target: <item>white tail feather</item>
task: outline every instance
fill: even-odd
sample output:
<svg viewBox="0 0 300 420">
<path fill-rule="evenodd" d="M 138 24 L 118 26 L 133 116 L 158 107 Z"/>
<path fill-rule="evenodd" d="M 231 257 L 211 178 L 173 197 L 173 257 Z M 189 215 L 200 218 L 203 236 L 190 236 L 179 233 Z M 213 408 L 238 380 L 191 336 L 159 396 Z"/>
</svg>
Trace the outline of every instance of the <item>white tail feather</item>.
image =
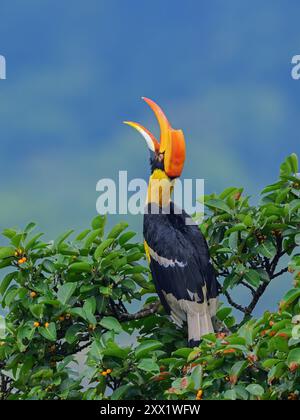
<svg viewBox="0 0 300 420">
<path fill-rule="evenodd" d="M 187 314 L 188 332 L 188 337 L 189 341 L 191 340 L 195 341 L 199 341 L 203 335 L 210 334 L 208 333 L 213 333 L 214 331 L 209 311 L 210 310 L 206 309 L 208 310 L 201 314 L 196 312 Z"/>
</svg>

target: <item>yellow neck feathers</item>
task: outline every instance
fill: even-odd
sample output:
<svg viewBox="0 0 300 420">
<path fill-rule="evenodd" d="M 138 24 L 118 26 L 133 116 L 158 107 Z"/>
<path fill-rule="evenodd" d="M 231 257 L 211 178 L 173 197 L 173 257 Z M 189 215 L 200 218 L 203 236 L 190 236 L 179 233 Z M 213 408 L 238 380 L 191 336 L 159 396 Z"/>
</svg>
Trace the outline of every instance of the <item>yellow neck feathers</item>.
<svg viewBox="0 0 300 420">
<path fill-rule="evenodd" d="M 148 189 L 147 199 L 147 203 L 157 203 L 160 207 L 164 207 L 169 204 L 171 200 L 171 196 L 174 188 L 174 180 L 172 180 L 167 176 L 165 172 L 159 169 L 155 169 L 150 177 Z"/>
</svg>

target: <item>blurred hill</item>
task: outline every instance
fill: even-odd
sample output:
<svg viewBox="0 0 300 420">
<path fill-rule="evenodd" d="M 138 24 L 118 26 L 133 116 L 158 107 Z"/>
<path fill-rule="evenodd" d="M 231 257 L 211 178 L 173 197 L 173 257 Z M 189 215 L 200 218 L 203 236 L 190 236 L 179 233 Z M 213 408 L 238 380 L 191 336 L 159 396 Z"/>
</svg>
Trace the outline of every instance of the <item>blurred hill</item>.
<svg viewBox="0 0 300 420">
<path fill-rule="evenodd" d="M 157 132 L 156 123 L 150 111 L 139 99 L 143 95 L 153 98 L 163 106 L 174 126 L 184 128 L 189 152 L 184 176 L 205 179 L 207 193 L 231 185 L 245 186 L 248 192 L 255 195 L 264 184 L 272 182 L 284 157 L 291 152 L 299 152 L 298 128 L 300 83 L 291 79 L 291 57 L 299 52 L 299 23 L 300 3 L 296 0 L 289 0 L 288 5 L 280 0 L 250 1 L 194 0 L 165 2 L 154 0 L 150 2 L 113 0 L 64 1 L 36 0 L 2 0 L 0 20 L 0 51 L 7 59 L 7 81 L 0 81 L 0 228 L 23 224 L 32 219 L 38 222 L 43 230 L 54 236 L 70 227 L 83 228 L 94 214 L 97 195 L 95 188 L 99 178 L 117 176 L 119 170 L 129 170 L 129 177 L 148 177 L 148 153 L 137 135 L 121 124 L 125 118 L 140 121 Z M 133 227 L 140 230 L 141 218 L 130 218 Z"/>
</svg>

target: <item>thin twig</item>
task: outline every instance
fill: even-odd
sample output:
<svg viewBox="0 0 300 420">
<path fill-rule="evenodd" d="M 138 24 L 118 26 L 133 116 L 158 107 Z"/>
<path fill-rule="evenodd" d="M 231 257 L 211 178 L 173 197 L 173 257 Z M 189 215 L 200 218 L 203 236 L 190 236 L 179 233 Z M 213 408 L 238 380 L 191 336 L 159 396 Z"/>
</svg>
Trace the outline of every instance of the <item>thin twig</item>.
<svg viewBox="0 0 300 420">
<path fill-rule="evenodd" d="M 153 303 L 141 310 L 134 314 L 124 313 L 119 315 L 119 321 L 126 321 L 137 320 L 143 318 L 144 318 L 157 312 L 160 305 L 160 302 L 158 301 Z"/>
<path fill-rule="evenodd" d="M 236 309 L 244 313 L 245 314 L 247 313 L 245 308 L 233 301 L 233 300 L 227 291 L 224 291 L 223 293 L 227 299 L 229 304 L 235 308 Z"/>
<path fill-rule="evenodd" d="M 272 279 L 273 279 L 287 272 L 288 272 L 288 267 L 285 267 L 285 268 L 274 274 L 273 273 Z"/>
<path fill-rule="evenodd" d="M 244 281 L 241 281 L 240 284 L 247 288 L 251 291 L 252 295 L 254 296 L 254 295 L 256 291 L 253 287 Z"/>
</svg>

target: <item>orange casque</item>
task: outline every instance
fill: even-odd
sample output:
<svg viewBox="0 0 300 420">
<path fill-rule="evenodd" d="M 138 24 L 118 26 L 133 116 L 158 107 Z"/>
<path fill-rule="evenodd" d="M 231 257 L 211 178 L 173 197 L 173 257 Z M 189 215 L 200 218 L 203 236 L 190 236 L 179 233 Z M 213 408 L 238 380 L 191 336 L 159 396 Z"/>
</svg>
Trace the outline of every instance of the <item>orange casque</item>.
<svg viewBox="0 0 300 420">
<path fill-rule="evenodd" d="M 160 138 L 160 143 L 153 134 L 140 124 L 126 121 L 124 123 L 131 126 L 141 133 L 146 140 L 148 147 L 158 154 L 160 153 L 164 154 L 164 169 L 166 174 L 171 178 L 175 178 L 180 176 L 182 172 L 186 156 L 185 139 L 182 130 L 176 130 L 172 128 L 167 118 L 162 110 L 155 102 L 150 99 L 143 97 L 142 99 L 148 104 L 153 111 L 159 123 L 161 135 Z"/>
</svg>

